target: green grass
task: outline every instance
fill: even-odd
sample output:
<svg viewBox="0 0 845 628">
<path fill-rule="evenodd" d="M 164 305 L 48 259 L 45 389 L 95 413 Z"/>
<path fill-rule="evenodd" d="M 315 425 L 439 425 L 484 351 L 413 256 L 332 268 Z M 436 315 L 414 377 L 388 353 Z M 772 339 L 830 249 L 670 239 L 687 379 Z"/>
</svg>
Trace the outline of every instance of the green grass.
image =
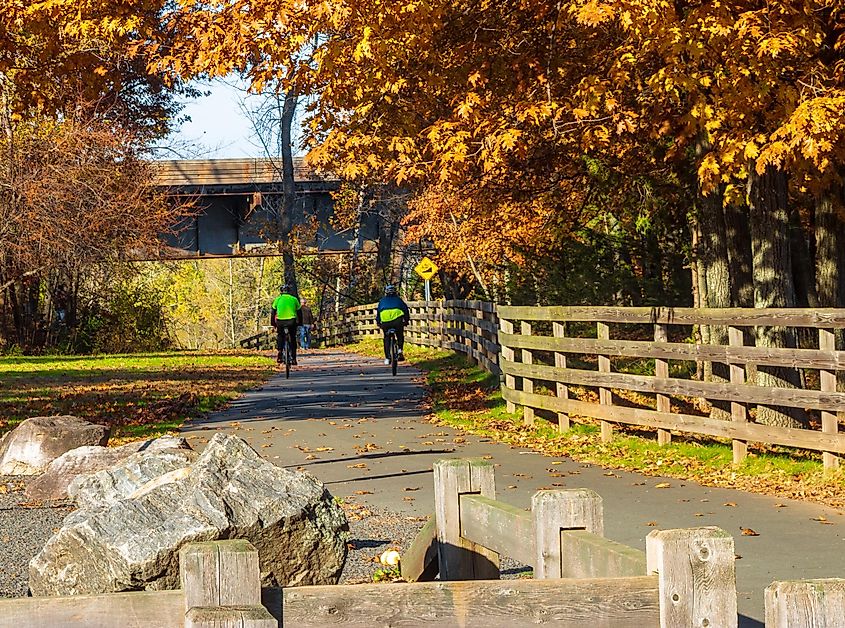
<svg viewBox="0 0 845 628">
<path fill-rule="evenodd" d="M 748 491 L 801 499 L 809 499 L 837 506 L 845 506 L 845 471 L 825 472 L 817 453 L 783 448 L 750 446 L 749 455 L 741 464 L 733 465 L 730 442 L 690 435 L 674 434 L 672 442 L 666 446 L 657 445 L 655 431 L 633 427 L 616 426 L 613 440 L 607 443 L 601 442 L 598 422 L 591 419 L 574 417 L 571 429 L 560 433 L 552 415 L 545 421 L 539 413 L 533 426 L 524 426 L 521 411 L 508 413 L 500 392 L 498 379 L 453 352 L 406 346 L 405 356 L 424 373 L 431 394 L 432 421 L 501 442 L 527 447 L 553 456 L 565 456 L 610 468 L 696 481 L 703 484 L 741 488 Z M 352 346 L 355 351 L 380 357 L 380 340 L 368 339 Z"/>
<path fill-rule="evenodd" d="M 86 356 L 0 356 L 0 433 L 29 417 L 68 414 L 112 427 L 112 443 L 153 437 L 176 430 L 186 419 L 203 415 L 221 407 L 242 392 L 268 379 L 275 369 L 272 359 L 256 354 L 200 352 L 166 352 L 142 354 Z"/>
</svg>

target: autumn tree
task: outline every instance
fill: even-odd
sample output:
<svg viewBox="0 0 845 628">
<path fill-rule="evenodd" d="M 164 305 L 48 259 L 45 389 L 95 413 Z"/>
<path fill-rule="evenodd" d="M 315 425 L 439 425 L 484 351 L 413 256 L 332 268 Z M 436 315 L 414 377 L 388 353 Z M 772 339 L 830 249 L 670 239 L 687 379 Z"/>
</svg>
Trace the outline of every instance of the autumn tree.
<svg viewBox="0 0 845 628">
<path fill-rule="evenodd" d="M 75 296 L 80 272 L 90 264 L 129 259 L 140 251 L 147 253 L 156 247 L 158 235 L 167 231 L 174 221 L 174 210 L 161 194 L 154 191 L 152 166 L 139 156 L 137 138 L 106 123 L 89 120 L 66 119 L 60 122 L 41 118 L 10 124 L 11 134 L 3 136 L 0 146 L 4 159 L 0 161 L 0 293 L 2 297 L 3 334 L 7 341 L 25 346 L 37 345 L 44 322 L 41 317 L 44 296 L 42 280 L 50 275 L 48 299 L 52 305 L 66 310 L 67 322 L 71 325 L 76 317 Z"/>
</svg>

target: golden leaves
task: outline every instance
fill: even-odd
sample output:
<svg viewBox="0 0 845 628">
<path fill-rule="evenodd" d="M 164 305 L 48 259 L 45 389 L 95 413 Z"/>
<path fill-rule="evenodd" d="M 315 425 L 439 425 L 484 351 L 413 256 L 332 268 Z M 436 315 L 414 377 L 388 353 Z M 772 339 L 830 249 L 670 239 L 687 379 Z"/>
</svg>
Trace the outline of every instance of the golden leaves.
<svg viewBox="0 0 845 628">
<path fill-rule="evenodd" d="M 613 9 L 605 3 L 598 0 L 588 0 L 586 3 L 575 11 L 576 19 L 582 24 L 592 27 L 598 26 L 610 20 L 614 15 Z M 629 13 L 625 19 L 630 25 L 631 18 Z"/>
</svg>

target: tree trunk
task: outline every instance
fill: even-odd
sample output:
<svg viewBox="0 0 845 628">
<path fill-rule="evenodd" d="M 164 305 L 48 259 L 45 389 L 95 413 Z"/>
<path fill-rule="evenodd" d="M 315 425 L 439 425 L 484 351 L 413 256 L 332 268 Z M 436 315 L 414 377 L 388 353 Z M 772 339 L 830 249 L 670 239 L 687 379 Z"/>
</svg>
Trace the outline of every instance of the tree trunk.
<svg viewBox="0 0 845 628">
<path fill-rule="evenodd" d="M 795 307 L 796 300 L 792 272 L 792 263 L 790 243 L 787 180 L 784 172 L 770 166 L 762 174 L 758 174 L 751 163 L 748 184 L 748 194 L 753 262 L 754 304 L 757 308 Z M 807 421 L 806 414 L 802 410 L 761 405 L 757 407 L 756 421 L 763 424 L 790 427 L 803 427 Z M 800 385 L 800 375 L 796 368 L 757 366 L 756 385 L 795 388 Z M 795 348 L 795 335 L 790 329 L 782 327 L 760 327 L 756 329 L 756 346 Z"/>
<path fill-rule="evenodd" d="M 749 225 L 749 217 L 746 206 L 728 204 L 724 209 L 727 248 L 731 273 L 731 303 L 733 307 L 754 307 L 754 293 L 751 245 Z"/>
<path fill-rule="evenodd" d="M 263 298 L 261 298 L 263 285 L 266 257 L 260 257 L 260 264 L 258 280 L 256 286 L 254 317 L 254 333 L 258 333 L 261 327 L 262 322 L 261 319 L 261 309 L 260 305 Z"/>
<path fill-rule="evenodd" d="M 845 259 L 845 206 L 842 196 L 842 186 L 837 184 L 817 198 L 815 208 L 815 253 L 816 287 L 819 307 L 827 308 L 831 307 L 838 308 L 845 307 L 845 274 L 842 270 Z M 845 332 L 836 329 L 836 348 L 842 351 L 845 346 Z M 845 373 L 839 371 L 837 388 L 841 391 L 845 388 Z"/>
<path fill-rule="evenodd" d="M 280 244 L 280 251 L 283 260 L 285 281 L 293 294 L 298 294 L 298 287 L 294 256 L 291 237 L 296 200 L 296 196 L 292 147 L 292 126 L 298 98 L 298 93 L 295 87 L 291 87 L 285 92 L 280 123 L 282 168 L 283 201 L 279 212 L 278 221 Z"/>
<path fill-rule="evenodd" d="M 699 194 L 697 219 L 700 238 L 698 245 L 698 259 L 705 288 L 703 292 L 705 307 L 722 309 L 731 307 L 731 293 L 727 242 L 725 220 L 723 209 L 723 196 L 720 189 L 706 196 Z M 729 382 L 730 377 L 728 364 L 714 362 L 705 367 L 705 381 Z M 728 345 L 727 327 L 720 325 L 708 325 L 707 336 L 710 345 Z M 730 403 L 725 401 L 712 401 L 710 417 L 725 420 L 731 419 Z"/>
</svg>

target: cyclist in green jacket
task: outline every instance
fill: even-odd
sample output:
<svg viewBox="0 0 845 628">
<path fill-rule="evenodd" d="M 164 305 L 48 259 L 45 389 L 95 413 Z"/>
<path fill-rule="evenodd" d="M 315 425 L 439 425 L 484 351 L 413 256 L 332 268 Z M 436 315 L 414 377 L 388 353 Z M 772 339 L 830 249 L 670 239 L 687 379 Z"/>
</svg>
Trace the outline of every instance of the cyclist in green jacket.
<svg viewBox="0 0 845 628">
<path fill-rule="evenodd" d="M 403 361 L 404 333 L 404 327 L 410 323 L 410 314 L 406 303 L 398 296 L 396 287 L 392 285 L 387 285 L 384 292 L 385 296 L 379 301 L 377 312 L 377 325 L 384 331 L 384 343 L 385 365 L 390 364 L 390 350 L 387 333 L 387 329 L 395 329 L 398 343 L 398 359 Z"/>
<path fill-rule="evenodd" d="M 289 286 L 286 284 L 280 287 L 280 295 L 275 298 L 272 304 L 271 323 L 277 330 L 277 362 L 281 362 L 283 342 L 287 333 L 288 348 L 291 358 L 291 364 L 296 366 L 296 338 L 297 326 L 301 320 L 301 306 L 298 298 L 291 293 Z"/>
</svg>

